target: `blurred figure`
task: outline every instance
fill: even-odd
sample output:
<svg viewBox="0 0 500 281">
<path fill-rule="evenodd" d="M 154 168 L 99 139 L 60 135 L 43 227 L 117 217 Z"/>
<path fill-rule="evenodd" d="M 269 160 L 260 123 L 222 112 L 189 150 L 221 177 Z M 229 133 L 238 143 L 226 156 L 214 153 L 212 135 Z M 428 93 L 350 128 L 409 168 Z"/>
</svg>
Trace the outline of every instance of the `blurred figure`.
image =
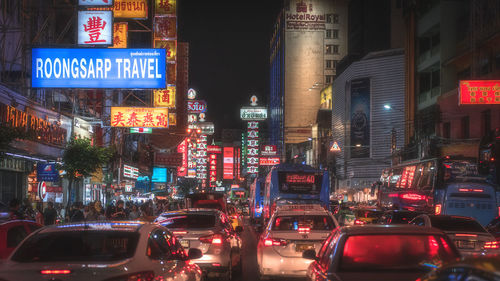
<svg viewBox="0 0 500 281">
<path fill-rule="evenodd" d="M 34 222 L 36 214 L 30 201 L 27 197 L 23 200 L 23 204 L 20 209 L 20 212 L 24 214 L 24 218 L 28 220 L 33 220 Z"/>
<path fill-rule="evenodd" d="M 89 221 L 97 221 L 99 219 L 99 215 L 96 210 L 95 208 L 95 204 L 96 203 L 92 202 L 87 206 L 89 211 L 88 212 L 86 216 L 86 220 Z"/>
<path fill-rule="evenodd" d="M 43 208 L 43 203 L 37 203 L 35 210 L 35 219 L 36 223 L 41 224 L 39 225 L 44 225 L 44 221 Z"/>
<path fill-rule="evenodd" d="M 45 210 L 43 214 L 44 215 L 44 219 L 45 225 L 52 225 L 56 223 L 57 216 L 57 212 L 54 208 L 53 202 L 48 202 L 47 208 Z"/>
<path fill-rule="evenodd" d="M 116 204 L 116 207 L 114 211 L 111 216 L 111 219 L 116 220 L 123 220 L 127 219 L 127 217 L 124 208 L 124 203 L 122 200 L 118 200 Z"/>
<path fill-rule="evenodd" d="M 19 200 L 15 198 L 10 200 L 9 205 L 10 212 L 9 216 L 9 220 L 21 220 L 25 219 L 25 218 L 24 214 L 20 212 L 20 210 L 21 204 Z"/>
<path fill-rule="evenodd" d="M 74 209 L 70 219 L 71 222 L 77 222 L 84 221 L 85 219 L 83 212 L 83 203 L 81 202 L 75 202 L 73 206 Z"/>
<path fill-rule="evenodd" d="M 96 202 L 95 200 L 94 207 L 96 211 L 99 215 L 104 214 L 104 211 L 102 206 L 101 201 L 97 200 Z"/>
<path fill-rule="evenodd" d="M 90 206 L 86 205 L 83 207 L 83 211 L 84 217 L 87 221 L 88 220 L 87 217 L 89 213 L 90 212 L 89 207 Z"/>
<path fill-rule="evenodd" d="M 133 204 L 131 207 L 131 210 L 128 216 L 128 219 L 133 220 L 134 220 L 140 217 L 140 213 L 138 209 L 137 205 Z"/>
</svg>

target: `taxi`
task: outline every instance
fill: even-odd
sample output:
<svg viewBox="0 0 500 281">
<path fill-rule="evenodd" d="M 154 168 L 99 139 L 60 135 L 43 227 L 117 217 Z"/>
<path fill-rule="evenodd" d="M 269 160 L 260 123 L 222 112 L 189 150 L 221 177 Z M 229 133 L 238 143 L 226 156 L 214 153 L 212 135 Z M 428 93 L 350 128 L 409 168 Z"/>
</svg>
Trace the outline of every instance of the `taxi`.
<svg viewBox="0 0 500 281">
<path fill-rule="evenodd" d="M 277 277 L 305 277 L 307 269 L 312 261 L 302 257 L 302 253 L 307 250 L 319 250 L 323 242 L 333 230 L 340 226 L 331 213 L 318 204 L 299 204 L 293 205 L 279 206 L 272 216 L 258 243 L 257 250 L 257 258 L 261 279 Z"/>
</svg>

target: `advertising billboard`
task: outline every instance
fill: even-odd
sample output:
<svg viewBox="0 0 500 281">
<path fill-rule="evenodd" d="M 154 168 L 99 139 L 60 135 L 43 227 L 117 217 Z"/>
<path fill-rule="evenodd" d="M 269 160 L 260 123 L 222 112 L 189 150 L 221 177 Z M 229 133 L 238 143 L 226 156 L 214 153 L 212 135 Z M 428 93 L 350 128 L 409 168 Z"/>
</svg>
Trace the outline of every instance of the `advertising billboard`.
<svg viewBox="0 0 500 281">
<path fill-rule="evenodd" d="M 128 23 L 126 22 L 115 22 L 113 25 L 113 46 L 109 47 L 111 48 L 127 48 L 128 46 Z"/>
<path fill-rule="evenodd" d="M 206 111 L 207 107 L 207 103 L 203 100 L 188 100 L 187 103 L 187 108 L 190 113 L 202 113 Z"/>
<path fill-rule="evenodd" d="M 367 78 L 352 80 L 351 83 L 351 106 L 350 110 L 351 116 L 351 132 L 350 136 L 351 146 L 351 158 L 368 158 L 370 155 L 370 148 L 369 150 L 370 142 L 370 79 Z"/>
<path fill-rule="evenodd" d="M 500 80 L 461 80 L 459 83 L 459 105 L 486 104 L 500 104 Z"/>
<path fill-rule="evenodd" d="M 148 19 L 148 9 L 147 0 L 114 0 L 114 5 L 111 7 L 91 7 L 87 10 L 98 11 L 113 11 L 114 15 L 114 18 L 118 18 L 141 19 Z"/>
<path fill-rule="evenodd" d="M 59 172 L 56 168 L 56 164 L 52 163 L 51 164 L 37 163 L 37 179 L 39 182 L 44 181 L 54 182 L 59 180 Z"/>
<path fill-rule="evenodd" d="M 319 4 L 321 4 L 317 1 L 312 1 L 307 3 L 302 0 L 295 0 L 289 1 L 288 8 L 285 14 L 286 26 L 286 30 L 294 31 L 298 31 L 302 30 L 309 31 L 324 30 L 326 27 L 326 17 L 324 11 Z"/>
<path fill-rule="evenodd" d="M 123 168 L 123 176 L 129 178 L 137 179 L 139 176 L 139 169 L 135 167 L 127 165 L 124 165 Z"/>
<path fill-rule="evenodd" d="M 32 53 L 32 72 L 31 87 L 36 88 L 113 88 L 154 89 L 166 87 L 166 58 L 164 49 L 134 49 L 72 48 L 59 49 L 55 48 L 33 48 Z"/>
<path fill-rule="evenodd" d="M 152 183 L 153 182 L 167 183 L 167 168 L 155 167 L 153 167 Z"/>
<path fill-rule="evenodd" d="M 223 150 L 223 179 L 234 179 L 234 173 L 233 169 L 234 165 L 234 148 L 232 147 L 224 147 Z"/>
<path fill-rule="evenodd" d="M 176 87 L 174 86 L 169 85 L 166 89 L 160 89 L 154 90 L 154 106 L 156 107 L 160 107 L 175 108 Z"/>
<path fill-rule="evenodd" d="M 240 118 L 243 120 L 247 120 L 262 121 L 267 119 L 267 108 L 261 107 L 245 107 L 240 109 Z"/>
<path fill-rule="evenodd" d="M 168 108 L 154 108 L 132 107 L 111 107 L 111 118 L 110 122 L 112 127 L 137 127 L 160 128 L 168 128 Z"/>
<path fill-rule="evenodd" d="M 78 45 L 103 46 L 113 45 L 113 11 L 78 11 Z"/>
</svg>

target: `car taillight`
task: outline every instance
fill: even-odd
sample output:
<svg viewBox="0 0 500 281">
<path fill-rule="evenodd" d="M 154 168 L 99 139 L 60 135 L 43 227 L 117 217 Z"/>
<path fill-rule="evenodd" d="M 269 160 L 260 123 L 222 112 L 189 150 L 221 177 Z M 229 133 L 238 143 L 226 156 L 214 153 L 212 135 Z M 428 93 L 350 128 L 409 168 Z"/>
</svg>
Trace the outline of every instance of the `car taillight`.
<svg viewBox="0 0 500 281">
<path fill-rule="evenodd" d="M 278 239 L 267 238 L 265 239 L 264 240 L 264 246 L 286 246 L 287 244 L 288 243 L 284 240 Z"/>
<path fill-rule="evenodd" d="M 103 280 L 105 281 L 154 281 L 155 279 L 155 275 L 153 271 L 144 271 L 146 272 L 141 272 L 133 273 L 121 276 L 115 277 L 108 279 Z"/>
<path fill-rule="evenodd" d="M 400 194 L 400 198 L 403 199 L 408 200 L 412 200 L 416 201 L 421 200 L 425 200 L 427 196 L 414 193 L 402 193 L 404 194 Z"/>
<path fill-rule="evenodd" d="M 187 231 L 173 231 L 172 233 L 177 236 L 178 235 L 184 235 L 188 233 Z"/>
<path fill-rule="evenodd" d="M 440 215 L 441 214 L 442 206 L 441 204 L 436 204 L 435 207 L 435 213 L 436 215 Z"/>
<path fill-rule="evenodd" d="M 305 234 L 310 232 L 310 228 L 308 227 L 298 227 L 298 232 L 302 234 Z"/>
<path fill-rule="evenodd" d="M 70 274 L 71 272 L 71 270 L 41 270 L 41 274 L 47 275 L 64 274 Z"/>
<path fill-rule="evenodd" d="M 499 249 L 500 247 L 500 245 L 498 241 L 491 241 L 489 242 L 485 242 L 484 246 L 482 247 L 485 249 Z"/>
<path fill-rule="evenodd" d="M 356 219 L 354 222 L 355 225 L 362 225 L 367 224 L 365 223 L 367 222 Z"/>
<path fill-rule="evenodd" d="M 500 216 L 500 205 L 498 208 L 498 216 Z"/>
<path fill-rule="evenodd" d="M 212 235 L 204 236 L 199 238 L 199 241 L 203 243 L 213 244 L 216 245 L 221 245 L 223 241 L 222 235 L 218 234 L 214 234 Z"/>
</svg>

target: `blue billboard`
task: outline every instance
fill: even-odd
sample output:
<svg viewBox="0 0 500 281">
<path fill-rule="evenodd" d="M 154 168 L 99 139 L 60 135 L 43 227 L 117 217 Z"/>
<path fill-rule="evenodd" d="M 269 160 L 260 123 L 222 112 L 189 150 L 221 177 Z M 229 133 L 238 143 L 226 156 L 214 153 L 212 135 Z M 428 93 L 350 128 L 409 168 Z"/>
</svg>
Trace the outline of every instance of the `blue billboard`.
<svg viewBox="0 0 500 281">
<path fill-rule="evenodd" d="M 155 89 L 166 88 L 166 56 L 165 49 L 134 49 L 74 48 L 70 49 L 48 48 L 33 48 L 32 53 L 32 79 L 31 84 L 33 88 L 117 88 L 140 89 Z"/>
<path fill-rule="evenodd" d="M 56 168 L 56 165 L 52 163 L 48 164 L 42 163 L 37 163 L 37 179 L 40 183 L 42 181 L 55 182 L 59 180 L 59 172 Z"/>
<path fill-rule="evenodd" d="M 153 182 L 166 183 L 167 181 L 167 168 L 153 167 L 152 183 Z"/>
</svg>

